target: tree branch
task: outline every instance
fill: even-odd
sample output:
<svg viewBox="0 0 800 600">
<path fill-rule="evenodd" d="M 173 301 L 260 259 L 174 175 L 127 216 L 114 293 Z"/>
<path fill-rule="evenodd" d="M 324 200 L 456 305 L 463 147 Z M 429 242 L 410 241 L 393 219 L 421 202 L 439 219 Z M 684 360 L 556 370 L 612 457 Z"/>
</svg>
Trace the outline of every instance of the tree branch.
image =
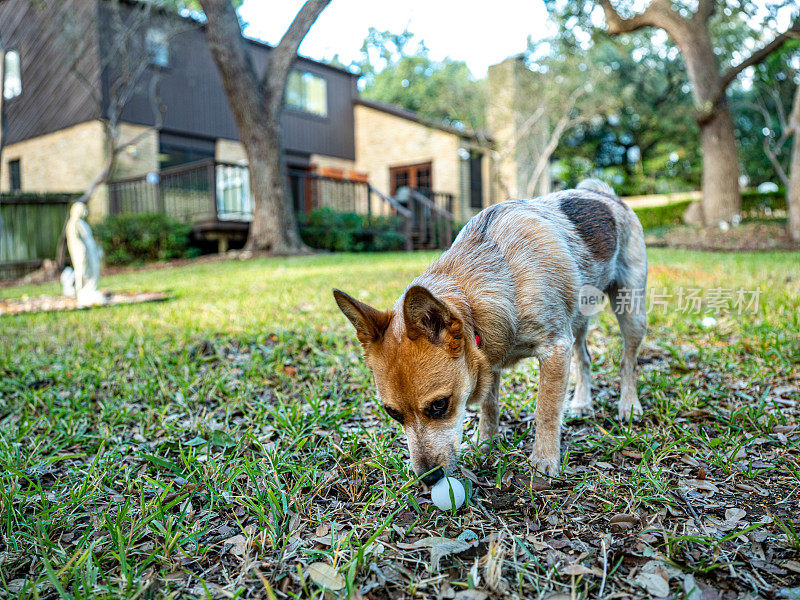
<svg viewBox="0 0 800 600">
<path fill-rule="evenodd" d="M 788 30 L 778 35 L 770 42 L 756 51 L 736 65 L 729 68 L 722 76 L 715 94 L 706 105 L 707 107 L 696 115 L 696 120 L 699 125 L 706 123 L 715 115 L 720 103 L 725 97 L 727 89 L 742 71 L 763 61 L 773 52 L 777 51 L 790 39 L 800 37 L 800 20 L 798 18 Z"/>
<path fill-rule="evenodd" d="M 705 24 L 712 17 L 716 10 L 717 4 L 717 0 L 699 0 L 697 10 L 691 19 L 698 23 Z"/>
<path fill-rule="evenodd" d="M 244 132 L 249 131 L 258 126 L 258 117 L 263 113 L 263 99 L 259 82 L 248 51 L 245 39 L 242 35 L 240 22 L 230 0 L 199 0 L 206 17 L 205 30 L 210 49 L 218 68 L 227 97 L 231 100 L 230 104 L 239 130 Z"/>
<path fill-rule="evenodd" d="M 771 53 L 777 50 L 791 38 L 800 37 L 800 20 L 798 18 L 788 30 L 778 35 L 770 42 L 761 48 L 753 52 L 750 56 L 734 66 L 729 68 L 722 76 L 719 95 L 722 95 L 730 84 L 737 78 L 740 73 L 749 67 L 758 64 L 768 57 Z"/>
<path fill-rule="evenodd" d="M 285 85 L 292 65 L 297 56 L 297 50 L 310 29 L 331 0 L 307 0 L 298 13 L 276 47 L 271 52 L 265 72 L 261 80 L 261 85 L 267 93 L 267 107 L 276 114 L 282 105 Z"/>
</svg>

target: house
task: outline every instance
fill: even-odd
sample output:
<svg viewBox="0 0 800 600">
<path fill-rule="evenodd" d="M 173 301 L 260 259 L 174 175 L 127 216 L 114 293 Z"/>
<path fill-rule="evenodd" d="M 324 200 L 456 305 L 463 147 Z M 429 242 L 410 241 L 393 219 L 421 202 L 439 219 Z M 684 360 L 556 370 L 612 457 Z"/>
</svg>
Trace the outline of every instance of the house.
<svg viewBox="0 0 800 600">
<path fill-rule="evenodd" d="M 129 0 L 0 0 L 0 49 L 5 50 L 0 192 L 83 192 L 102 169 L 109 152 L 108 117 L 118 107 L 120 140 L 131 140 L 115 161 L 109 185 L 99 188 L 89 202 L 90 220 L 115 212 L 165 210 L 185 220 L 204 224 L 209 233 L 246 228 L 250 209 L 245 153 L 200 22 Z M 386 203 L 404 186 L 418 189 L 453 214 L 453 220 L 462 222 L 495 200 L 490 183 L 492 164 L 489 143 L 474 134 L 423 120 L 410 111 L 359 99 L 355 73 L 300 56 L 289 79 L 283 121 L 284 148 L 296 210 L 301 212 L 327 203 L 325 193 L 308 194 L 312 178 L 369 185 L 366 203 L 358 203 L 358 210 L 386 210 Z M 249 54 L 257 72 L 264 70 L 271 46 L 248 39 Z M 124 79 L 136 76 L 137 86 L 121 100 L 118 92 Z M 148 20 L 135 20 L 148 10 Z M 138 60 L 134 48 L 144 49 Z M 116 35 L 126 31 L 122 44 Z"/>
</svg>

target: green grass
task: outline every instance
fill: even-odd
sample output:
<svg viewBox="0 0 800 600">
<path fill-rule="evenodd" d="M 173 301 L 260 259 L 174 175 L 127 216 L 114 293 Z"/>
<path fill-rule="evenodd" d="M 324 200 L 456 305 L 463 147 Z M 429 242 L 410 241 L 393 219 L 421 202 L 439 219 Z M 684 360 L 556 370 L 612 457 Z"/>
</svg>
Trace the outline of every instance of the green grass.
<svg viewBox="0 0 800 600">
<path fill-rule="evenodd" d="M 503 378 L 503 435 L 489 454 L 466 445 L 462 458 L 469 501 L 455 516 L 435 510 L 407 467 L 407 450 L 396 426 L 376 407 L 372 384 L 349 326 L 332 301 L 330 289 L 338 286 L 368 303 L 388 307 L 434 254 L 334 255 L 284 259 L 196 263 L 176 268 L 130 271 L 103 278 L 103 287 L 113 290 L 165 290 L 173 295 L 169 302 L 0 319 L 0 597 L 19 598 L 322 597 L 308 567 L 317 561 L 332 565 L 344 578 L 344 589 L 329 596 L 432 597 L 473 587 L 500 595 L 541 598 L 552 592 L 594 598 L 599 592 L 648 597 L 640 577 L 652 559 L 669 567 L 672 593 L 686 598 L 685 581 L 737 595 L 800 587 L 796 508 L 800 468 L 797 430 L 800 375 L 800 253 L 721 254 L 651 249 L 650 288 L 674 296 L 680 288 L 760 290 L 756 313 L 718 315 L 715 327 L 703 328 L 700 314 L 685 314 L 674 302 L 651 311 L 639 387 L 646 414 L 637 424 L 615 423 L 620 345 L 613 315 L 603 312 L 590 336 L 597 417 L 568 422 L 564 436 L 564 469 L 548 488 L 527 469 L 537 376 L 535 361 L 524 361 Z M 443 556 L 438 570 L 431 570 L 428 549 L 411 545 L 425 536 L 456 537 L 469 528 L 479 543 L 456 556 Z M 0 297 L 58 293 L 55 283 L 43 286 L 0 289 Z M 635 516 L 635 526 L 618 530 L 608 522 L 618 512 Z M 727 527 L 725 512 L 739 508 L 747 514 Z M 706 481 L 716 492 L 697 490 Z"/>
</svg>

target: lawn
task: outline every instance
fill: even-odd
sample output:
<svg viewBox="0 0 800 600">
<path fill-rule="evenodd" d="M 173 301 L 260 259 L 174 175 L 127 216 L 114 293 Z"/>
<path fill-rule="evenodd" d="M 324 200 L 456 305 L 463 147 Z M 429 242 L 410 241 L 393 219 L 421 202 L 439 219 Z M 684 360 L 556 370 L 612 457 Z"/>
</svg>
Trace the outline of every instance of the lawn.
<svg viewBox="0 0 800 600">
<path fill-rule="evenodd" d="M 459 476 L 467 485 L 468 503 L 454 515 L 437 510 L 407 467 L 408 451 L 397 427 L 378 406 L 352 330 L 331 299 L 330 287 L 339 287 L 370 303 L 387 307 L 434 254 L 332 255 L 286 259 L 194 263 L 176 268 L 131 270 L 101 280 L 111 290 L 167 290 L 173 296 L 167 302 L 0 319 L 0 598 L 191 598 L 400 597 L 481 599 L 488 597 L 559 598 L 668 596 L 680 598 L 800 597 L 800 427 L 800 253 L 724 254 L 652 249 L 649 285 L 658 293 L 641 359 L 640 394 L 646 411 L 639 423 L 615 423 L 620 344 L 613 314 L 602 312 L 589 336 L 594 375 L 595 418 L 567 421 L 563 445 L 562 475 L 546 480 L 532 475 L 525 459 L 531 448 L 537 374 L 535 361 L 523 361 L 504 378 L 501 440 L 487 453 L 465 444 Z M 729 289 L 758 293 L 758 307 L 717 313 L 714 324 L 703 320 Z M 0 290 L 0 297 L 57 293 L 56 284 Z M 684 310 L 688 298 L 704 297 L 705 311 Z"/>
</svg>

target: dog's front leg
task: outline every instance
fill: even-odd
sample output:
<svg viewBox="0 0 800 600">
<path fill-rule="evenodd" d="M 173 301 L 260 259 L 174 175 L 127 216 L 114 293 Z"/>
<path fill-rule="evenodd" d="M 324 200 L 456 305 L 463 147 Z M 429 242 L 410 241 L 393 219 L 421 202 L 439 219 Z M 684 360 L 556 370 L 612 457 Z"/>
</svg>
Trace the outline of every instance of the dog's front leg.
<svg viewBox="0 0 800 600">
<path fill-rule="evenodd" d="M 563 406 L 568 384 L 570 364 L 570 354 L 573 340 L 565 339 L 556 342 L 541 351 L 539 357 L 540 377 L 535 416 L 536 429 L 534 446 L 530 461 L 535 470 L 548 475 L 557 475 L 560 470 L 560 440 Z"/>
<path fill-rule="evenodd" d="M 498 431 L 500 410 L 499 403 L 500 372 L 492 372 L 493 379 L 491 387 L 486 395 L 480 400 L 480 409 L 477 435 L 475 439 L 476 443 L 491 441 Z"/>
</svg>

